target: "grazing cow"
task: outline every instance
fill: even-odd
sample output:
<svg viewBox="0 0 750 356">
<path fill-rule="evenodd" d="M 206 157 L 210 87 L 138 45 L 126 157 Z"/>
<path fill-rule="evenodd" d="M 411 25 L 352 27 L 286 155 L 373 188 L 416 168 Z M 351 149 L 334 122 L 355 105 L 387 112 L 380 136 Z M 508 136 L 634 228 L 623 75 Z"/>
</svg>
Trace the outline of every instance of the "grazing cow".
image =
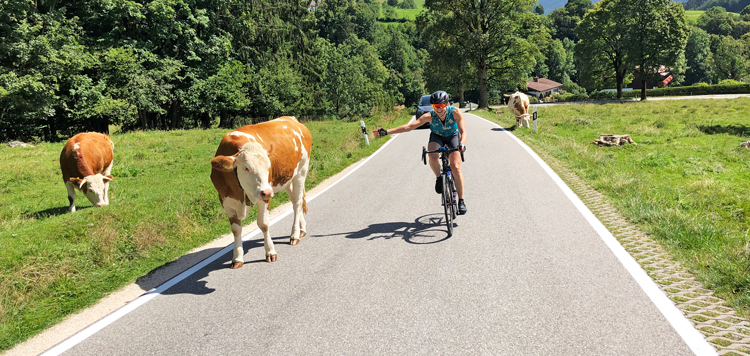
<svg viewBox="0 0 750 356">
<path fill-rule="evenodd" d="M 308 171 L 312 140 L 309 130 L 293 117 L 281 117 L 271 121 L 242 127 L 225 135 L 222 140 L 212 161 L 211 179 L 219 195 L 220 202 L 229 219 L 234 237 L 234 250 L 231 268 L 239 268 L 244 264 L 243 259 L 244 254 L 241 237 L 242 223 L 252 205 L 258 205 L 258 227 L 263 231 L 266 262 L 276 262 L 277 256 L 269 231 L 269 218 L 270 200 L 276 192 L 285 188 L 293 205 L 294 219 L 290 240 L 290 245 L 296 245 L 306 233 L 306 224 L 303 214 L 307 212 L 304 187 Z"/>
<path fill-rule="evenodd" d="M 108 197 L 109 181 L 113 179 L 111 173 L 113 161 L 113 144 L 108 135 L 94 132 L 76 134 L 67 141 L 61 153 L 59 160 L 63 178 L 67 189 L 69 202 L 69 209 L 71 213 L 76 211 L 75 204 L 76 189 L 80 189 L 94 206 L 101 207 L 109 204 Z"/>
<path fill-rule="evenodd" d="M 528 112 L 530 104 L 528 96 L 518 91 L 510 96 L 508 105 L 511 111 L 516 117 L 516 126 L 518 127 L 522 126 L 528 128 L 529 128 L 529 119 L 531 115 Z"/>
</svg>

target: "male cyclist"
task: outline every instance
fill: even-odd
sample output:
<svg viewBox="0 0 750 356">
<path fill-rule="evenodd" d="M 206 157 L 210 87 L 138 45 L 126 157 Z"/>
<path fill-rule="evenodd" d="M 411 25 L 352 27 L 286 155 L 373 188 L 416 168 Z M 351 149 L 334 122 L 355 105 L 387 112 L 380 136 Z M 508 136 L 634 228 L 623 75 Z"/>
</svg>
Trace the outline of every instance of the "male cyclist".
<svg viewBox="0 0 750 356">
<path fill-rule="evenodd" d="M 449 105 L 449 95 L 444 91 L 437 91 L 431 94 L 430 100 L 433 110 L 423 115 L 412 122 L 395 128 L 374 130 L 373 134 L 377 137 L 411 131 L 429 122 L 431 131 L 427 150 L 435 150 L 445 145 L 451 148 L 459 148 L 463 153 L 466 149 L 465 144 L 467 137 L 462 113 L 453 106 Z M 460 152 L 456 151 L 449 155 L 452 173 L 456 183 L 456 188 L 459 199 L 459 215 L 465 214 L 467 210 L 464 200 L 464 181 L 462 173 Z M 429 164 L 436 177 L 435 190 L 438 194 L 442 194 L 442 187 L 440 175 L 439 153 L 429 153 Z"/>
</svg>

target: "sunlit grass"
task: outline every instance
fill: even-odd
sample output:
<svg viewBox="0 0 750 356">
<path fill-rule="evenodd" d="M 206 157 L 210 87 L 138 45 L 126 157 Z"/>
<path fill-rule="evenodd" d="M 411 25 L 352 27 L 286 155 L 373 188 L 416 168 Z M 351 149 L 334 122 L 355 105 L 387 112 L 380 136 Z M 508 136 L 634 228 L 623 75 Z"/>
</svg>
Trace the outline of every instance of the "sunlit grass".
<svg viewBox="0 0 750 356">
<path fill-rule="evenodd" d="M 605 194 L 625 217 L 664 245 L 707 286 L 726 299 L 744 315 L 750 314 L 750 181 L 750 150 L 738 147 L 740 143 L 750 139 L 750 123 L 747 118 L 750 107 L 750 97 L 728 100 L 694 100 L 635 102 L 600 105 L 592 104 L 539 107 L 538 132 L 516 127 L 513 133 L 535 150 L 555 157 L 592 187 Z M 601 134 L 629 134 L 637 144 L 621 147 L 597 147 L 590 143 Z M 515 120 L 506 110 L 502 116 L 488 111 L 474 111 L 484 117 L 495 121 L 507 128 L 513 128 Z"/>
</svg>

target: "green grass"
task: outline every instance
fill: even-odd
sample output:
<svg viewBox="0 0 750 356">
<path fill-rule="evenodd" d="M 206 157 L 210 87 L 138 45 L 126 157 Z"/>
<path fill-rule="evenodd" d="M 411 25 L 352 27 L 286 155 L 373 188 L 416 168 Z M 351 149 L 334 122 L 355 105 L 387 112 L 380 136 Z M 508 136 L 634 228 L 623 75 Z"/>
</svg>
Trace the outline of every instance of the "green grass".
<svg viewBox="0 0 750 356">
<path fill-rule="evenodd" d="M 731 100 L 693 100 L 638 102 L 600 105 L 592 104 L 539 107 L 538 133 L 520 127 L 512 132 L 536 151 L 554 157 L 594 188 L 605 195 L 624 217 L 667 247 L 673 256 L 692 271 L 705 286 L 712 289 L 736 308 L 739 313 L 746 316 L 750 314 L 750 182 L 750 150 L 738 147 L 740 143 L 750 139 L 750 128 L 747 114 L 750 110 L 750 97 Z M 637 144 L 620 147 L 596 147 L 591 142 L 601 134 L 629 134 Z M 509 129 L 515 125 L 515 119 L 506 111 L 502 116 L 488 111 L 475 111 Z M 590 124 L 582 123 L 576 119 L 586 119 Z"/>
<path fill-rule="evenodd" d="M 115 178 L 110 184 L 110 207 L 94 208 L 79 191 L 76 201 L 78 212 L 67 214 L 67 195 L 60 172 L 58 160 L 63 143 L 43 143 L 31 148 L 0 146 L 0 234 L 0 351 L 6 350 L 60 321 L 64 317 L 91 305 L 99 299 L 192 249 L 230 232 L 229 224 L 210 180 L 210 162 L 222 137 L 228 129 L 137 132 L 113 135 L 115 159 L 112 173 Z M 306 123 L 313 136 L 311 168 L 306 185 L 308 189 L 376 150 L 385 141 L 372 138 L 370 146 L 364 146 L 359 122 L 317 121 Z M 400 117 L 393 114 L 368 120 L 368 128 L 380 124 L 388 127 L 408 121 L 405 111 Z M 283 192 L 272 200 L 272 208 L 287 200 Z M 255 220 L 256 207 L 244 223 Z"/>
<path fill-rule="evenodd" d="M 692 10 L 686 10 L 685 13 L 688 21 L 691 23 L 695 24 L 700 15 L 704 13 L 704 11 Z"/>
</svg>

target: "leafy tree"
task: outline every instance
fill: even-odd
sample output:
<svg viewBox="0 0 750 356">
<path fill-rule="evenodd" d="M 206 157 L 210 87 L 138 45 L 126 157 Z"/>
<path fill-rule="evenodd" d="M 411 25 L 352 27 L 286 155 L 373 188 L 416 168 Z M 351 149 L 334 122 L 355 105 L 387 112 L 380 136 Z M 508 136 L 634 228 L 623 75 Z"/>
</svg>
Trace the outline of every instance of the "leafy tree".
<svg viewBox="0 0 750 356">
<path fill-rule="evenodd" d="M 563 8 L 559 8 L 552 11 L 549 16 L 551 22 L 552 38 L 561 40 L 567 38 L 576 43 L 578 39 L 575 33 L 575 28 L 589 9 L 593 7 L 592 0 L 569 0 Z"/>
<path fill-rule="evenodd" d="M 546 62 L 549 72 L 547 78 L 562 83 L 568 83 L 576 73 L 573 56 L 573 50 L 574 45 L 572 41 L 566 38 L 562 41 L 556 39 L 552 41 L 548 54 Z"/>
<path fill-rule="evenodd" d="M 398 6 L 399 8 L 404 9 L 416 9 L 417 7 L 413 0 L 403 0 Z"/>
<path fill-rule="evenodd" d="M 536 4 L 534 8 L 534 13 L 538 14 L 539 15 L 544 15 L 545 11 L 545 9 L 543 5 L 541 4 Z"/>
<path fill-rule="evenodd" d="M 461 52 L 453 53 L 457 58 L 466 57 L 477 71 L 477 83 L 479 94 L 479 107 L 484 108 L 488 107 L 489 82 L 517 85 L 524 82 L 536 63 L 535 59 L 539 54 L 539 44 L 548 38 L 546 30 L 542 27 L 538 15 L 521 10 L 530 7 L 532 0 L 427 0 L 425 4 L 426 12 L 418 21 L 426 24 L 424 33 L 434 33 L 462 48 Z"/>
<path fill-rule="evenodd" d="M 733 32 L 733 28 L 735 24 L 735 18 L 722 7 L 712 7 L 699 16 L 697 21 L 697 25 L 708 33 L 723 36 L 731 35 Z"/>
<path fill-rule="evenodd" d="M 694 27 L 691 32 L 687 40 L 685 52 L 686 63 L 687 67 L 685 75 L 685 80 L 687 84 L 692 84 L 700 82 L 711 82 L 710 69 L 706 61 L 711 53 L 710 46 L 710 36 L 700 28 Z"/>
<path fill-rule="evenodd" d="M 665 66 L 678 74 L 684 66 L 684 51 L 688 33 L 687 20 L 682 5 L 671 0 L 621 0 L 628 10 L 625 17 L 630 20 L 626 40 L 626 49 L 629 62 L 638 66 L 642 83 L 641 100 L 646 100 L 646 80 L 661 67 Z"/>
<path fill-rule="evenodd" d="M 750 22 L 750 5 L 747 5 L 740 13 L 741 19 L 744 21 Z"/>
<path fill-rule="evenodd" d="M 619 0 L 603 0 L 594 5 L 594 9 L 585 15 L 576 29 L 576 33 L 580 40 L 575 47 L 575 54 L 579 68 L 581 81 L 586 88 L 593 91 L 602 89 L 609 83 L 614 82 L 617 90 L 617 98 L 622 98 L 622 89 L 629 70 L 628 59 L 626 47 L 626 35 L 628 28 L 622 21 L 622 14 L 627 10 L 624 3 Z"/>
<path fill-rule="evenodd" d="M 729 79 L 739 80 L 747 76 L 750 71 L 750 62 L 748 59 L 750 52 L 745 41 L 735 39 L 730 36 L 724 36 L 721 40 L 717 49 L 712 58 L 718 81 Z"/>
</svg>

